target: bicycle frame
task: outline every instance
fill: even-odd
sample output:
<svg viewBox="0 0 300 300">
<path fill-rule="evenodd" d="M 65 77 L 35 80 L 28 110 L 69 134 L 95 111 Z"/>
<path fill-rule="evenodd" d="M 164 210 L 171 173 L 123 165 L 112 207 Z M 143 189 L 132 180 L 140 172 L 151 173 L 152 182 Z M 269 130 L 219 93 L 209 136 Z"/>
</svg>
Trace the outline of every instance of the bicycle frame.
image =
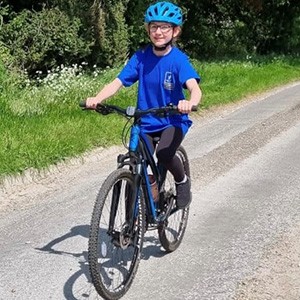
<svg viewBox="0 0 300 300">
<path fill-rule="evenodd" d="M 145 198 L 146 210 L 148 218 L 148 223 L 153 223 L 155 224 L 159 222 L 157 210 L 159 204 L 154 201 L 151 189 L 150 181 L 148 175 L 148 168 L 150 168 L 160 191 L 166 172 L 162 166 L 157 165 L 154 158 L 147 138 L 144 132 L 140 128 L 140 126 L 136 120 L 131 128 L 130 134 L 129 151 L 126 155 L 119 155 L 118 160 L 118 167 L 121 168 L 128 164 L 134 175 L 134 183 L 135 189 L 133 199 L 136 199 L 134 204 L 129 209 L 129 215 L 136 215 L 139 195 L 139 193 L 142 187 Z"/>
<path fill-rule="evenodd" d="M 164 107 L 145 110 L 139 110 L 132 106 L 129 106 L 125 109 L 112 105 L 106 105 L 98 104 L 95 110 L 104 115 L 108 114 L 112 112 L 116 112 L 130 119 L 130 118 L 134 117 L 134 121 L 130 131 L 129 150 L 127 154 L 118 156 L 118 168 L 121 168 L 127 165 L 134 176 L 134 181 L 132 195 L 130 198 L 134 200 L 126 209 L 126 217 L 129 227 L 133 229 L 133 225 L 139 206 L 140 191 L 142 190 L 145 198 L 146 210 L 149 225 L 149 223 L 158 225 L 169 217 L 168 216 L 177 211 L 178 209 L 176 208 L 166 211 L 164 215 L 160 215 L 157 209 L 162 202 L 155 203 L 152 195 L 150 183 L 147 170 L 149 166 L 151 170 L 159 189 L 159 196 L 161 196 L 161 189 L 165 181 L 167 171 L 161 166 L 156 164 L 154 160 L 153 155 L 148 144 L 148 140 L 145 134 L 141 129 L 139 122 L 142 115 L 152 113 L 163 116 L 167 114 L 178 113 L 177 107 L 171 104 Z M 114 220 L 114 216 L 111 216 L 110 223 L 112 229 Z M 80 106 L 85 108 L 85 102 L 81 102 Z M 197 107 L 193 106 L 192 111 L 196 111 Z M 116 187 L 116 193 L 118 193 L 118 187 Z"/>
</svg>

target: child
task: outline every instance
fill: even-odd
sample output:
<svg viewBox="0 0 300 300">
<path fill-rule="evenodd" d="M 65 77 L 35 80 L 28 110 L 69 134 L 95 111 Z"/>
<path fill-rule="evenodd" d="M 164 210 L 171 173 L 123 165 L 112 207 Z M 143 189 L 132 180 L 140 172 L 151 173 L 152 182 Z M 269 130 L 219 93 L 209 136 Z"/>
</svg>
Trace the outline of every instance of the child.
<svg viewBox="0 0 300 300">
<path fill-rule="evenodd" d="M 173 174 L 176 184 L 177 206 L 182 209 L 189 206 L 191 201 L 190 184 L 190 179 L 185 175 L 183 166 L 180 160 L 175 154 L 184 137 L 192 123 L 187 116 L 191 111 L 192 106 L 197 106 L 200 102 L 202 94 L 198 84 L 201 79 L 191 65 L 186 55 L 173 45 L 175 40 L 180 36 L 183 19 L 181 9 L 175 5 L 169 2 L 159 2 L 150 6 L 145 13 L 145 26 L 149 36 L 151 44 L 143 49 L 138 50 L 131 58 L 118 76 L 110 83 L 105 86 L 95 97 L 87 98 L 86 103 L 87 107 L 91 108 L 95 108 L 97 104 L 112 96 L 118 92 L 123 86 L 127 87 L 139 81 L 138 90 L 137 108 L 144 109 L 165 106 L 171 103 L 178 106 L 180 114 L 162 118 L 150 114 L 143 117 L 141 122 L 143 130 L 151 141 L 155 137 L 160 136 L 160 141 L 156 150 L 157 159 Z M 183 93 L 183 88 L 188 89 L 189 93 L 189 100 L 186 100 Z"/>
</svg>

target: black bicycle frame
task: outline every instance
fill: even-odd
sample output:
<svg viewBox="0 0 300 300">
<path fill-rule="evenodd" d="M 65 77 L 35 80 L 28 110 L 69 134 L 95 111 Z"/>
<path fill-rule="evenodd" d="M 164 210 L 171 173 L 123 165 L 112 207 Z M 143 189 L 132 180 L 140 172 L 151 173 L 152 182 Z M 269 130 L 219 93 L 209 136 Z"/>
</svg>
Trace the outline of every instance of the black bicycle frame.
<svg viewBox="0 0 300 300">
<path fill-rule="evenodd" d="M 129 151 L 127 154 L 118 156 L 118 167 L 121 168 L 127 165 L 134 175 L 134 182 L 133 186 L 135 187 L 132 191 L 132 201 L 127 203 L 126 208 L 126 215 L 128 218 L 130 228 L 133 228 L 130 223 L 134 221 L 138 211 L 138 200 L 141 195 L 139 194 L 142 188 L 145 199 L 147 219 L 151 223 L 157 223 L 157 209 L 158 203 L 155 203 L 153 197 L 147 169 L 150 168 L 160 191 L 163 182 L 165 178 L 165 169 L 156 163 L 152 151 L 149 141 L 145 133 L 138 129 L 138 133 L 136 144 L 135 151 Z M 139 124 L 134 124 L 131 130 L 139 128 Z M 153 146 L 153 151 L 155 151 L 157 140 Z"/>
</svg>

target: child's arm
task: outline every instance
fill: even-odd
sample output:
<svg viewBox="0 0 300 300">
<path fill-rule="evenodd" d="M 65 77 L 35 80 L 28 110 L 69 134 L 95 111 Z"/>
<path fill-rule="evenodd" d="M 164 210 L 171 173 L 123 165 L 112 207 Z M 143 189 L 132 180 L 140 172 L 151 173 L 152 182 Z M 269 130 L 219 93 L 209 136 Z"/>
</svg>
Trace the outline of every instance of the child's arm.
<svg viewBox="0 0 300 300">
<path fill-rule="evenodd" d="M 95 97 L 91 97 L 86 99 L 86 107 L 89 108 L 96 108 L 97 104 L 98 104 L 107 99 L 111 97 L 117 93 L 123 86 L 123 85 L 119 78 L 116 78 L 111 82 L 103 87 L 103 88 Z"/>
<path fill-rule="evenodd" d="M 188 100 L 180 100 L 178 104 L 178 108 L 181 113 L 190 113 L 192 109 L 193 106 L 197 106 L 200 102 L 201 101 L 202 93 L 198 83 L 196 79 L 193 78 L 188 80 L 187 79 L 186 86 L 189 91 L 190 95 L 190 99 Z"/>
</svg>

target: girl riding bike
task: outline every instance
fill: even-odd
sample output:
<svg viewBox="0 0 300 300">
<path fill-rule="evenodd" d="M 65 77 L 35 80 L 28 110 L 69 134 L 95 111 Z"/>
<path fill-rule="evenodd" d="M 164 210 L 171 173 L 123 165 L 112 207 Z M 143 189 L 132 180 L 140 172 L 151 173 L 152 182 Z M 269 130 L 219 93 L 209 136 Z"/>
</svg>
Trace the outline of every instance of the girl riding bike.
<svg viewBox="0 0 300 300">
<path fill-rule="evenodd" d="M 188 57 L 173 44 L 181 33 L 181 27 L 183 20 L 181 9 L 170 2 L 158 2 L 148 8 L 145 14 L 145 26 L 151 43 L 144 48 L 137 51 L 130 59 L 117 78 L 107 85 L 94 97 L 86 98 L 86 107 L 95 109 L 98 104 L 114 95 L 123 87 L 128 87 L 138 81 L 138 87 L 137 108 L 145 110 L 174 104 L 178 107 L 180 115 L 170 115 L 163 118 L 153 115 L 146 115 L 141 118 L 142 128 L 152 146 L 156 137 L 161 138 L 156 150 L 157 159 L 173 175 L 176 182 L 177 207 L 182 209 L 188 207 L 191 201 L 190 180 L 185 174 L 182 162 L 175 154 L 192 123 L 188 116 L 193 106 L 197 106 L 200 102 L 202 94 L 199 86 L 200 78 L 190 63 Z M 189 93 L 189 100 L 185 99 L 183 89 L 187 89 Z"/>
</svg>

